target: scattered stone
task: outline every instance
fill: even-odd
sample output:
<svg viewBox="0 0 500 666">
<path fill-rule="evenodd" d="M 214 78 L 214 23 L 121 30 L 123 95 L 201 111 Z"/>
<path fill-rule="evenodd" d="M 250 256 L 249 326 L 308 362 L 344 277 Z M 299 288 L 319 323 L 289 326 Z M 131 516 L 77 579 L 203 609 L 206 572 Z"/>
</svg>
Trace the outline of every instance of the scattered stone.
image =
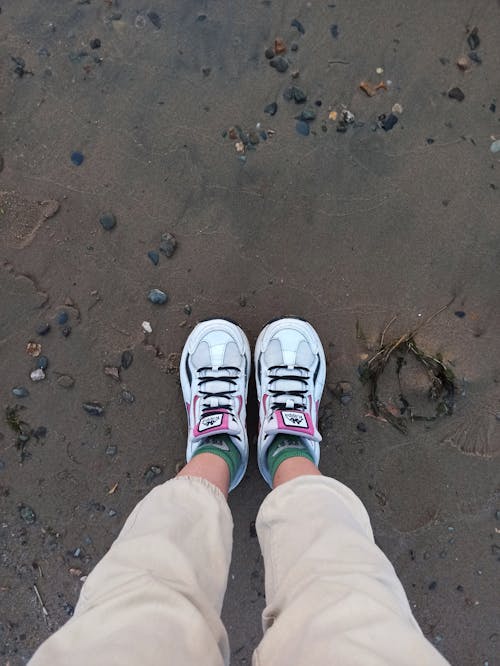
<svg viewBox="0 0 500 666">
<path fill-rule="evenodd" d="M 448 91 L 448 96 L 450 99 L 454 99 L 460 102 L 464 100 L 465 96 L 462 90 L 458 87 L 454 87 Z"/>
<path fill-rule="evenodd" d="M 69 337 L 72 331 L 72 328 L 69 326 L 65 326 L 62 330 L 61 332 L 64 338 L 65 336 L 65 338 Z"/>
<path fill-rule="evenodd" d="M 298 19 L 294 18 L 291 22 L 291 27 L 293 27 L 297 29 L 300 34 L 305 34 L 305 30 L 303 25 Z"/>
<path fill-rule="evenodd" d="M 298 120 L 303 120 L 301 121 L 309 122 L 313 121 L 316 117 L 316 112 L 314 109 L 310 108 L 306 108 L 301 112 L 300 116 L 297 117 Z"/>
<path fill-rule="evenodd" d="M 467 315 L 466 314 L 464 311 L 460 310 L 454 312 L 455 316 L 457 316 L 459 318 L 463 318 Z"/>
<path fill-rule="evenodd" d="M 151 303 L 159 305 L 165 304 L 167 302 L 168 298 L 167 294 L 160 290 L 155 288 L 149 291 L 148 295 L 148 299 Z"/>
<path fill-rule="evenodd" d="M 103 213 L 100 218 L 99 221 L 102 227 L 107 231 L 111 231 L 116 225 L 116 216 L 112 213 Z"/>
<path fill-rule="evenodd" d="M 99 49 L 101 46 L 101 41 L 99 38 L 95 38 L 91 40 L 89 44 L 92 50 L 93 49 Z"/>
<path fill-rule="evenodd" d="M 29 396 L 29 391 L 24 387 L 19 386 L 21 387 L 15 387 L 12 389 L 12 393 L 15 397 L 20 398 L 24 398 Z"/>
<path fill-rule="evenodd" d="M 152 333 L 153 330 L 151 325 L 150 322 L 146 321 L 143 321 L 141 325 L 142 329 L 145 333 Z"/>
<path fill-rule="evenodd" d="M 104 408 L 99 402 L 89 401 L 91 402 L 82 403 L 82 408 L 83 406 L 84 411 L 93 416 L 102 416 L 104 413 Z"/>
<path fill-rule="evenodd" d="M 435 581 L 433 581 L 428 585 L 428 589 L 431 591 L 435 590 L 437 587 L 437 582 Z"/>
<path fill-rule="evenodd" d="M 266 113 L 270 115 L 270 116 L 274 116 L 278 110 L 278 106 L 276 102 L 271 102 L 273 103 L 270 103 L 264 107 L 264 113 Z"/>
<path fill-rule="evenodd" d="M 37 358 L 36 367 L 37 369 L 46 370 L 48 367 L 49 361 L 47 357 L 43 355 L 42 355 Z"/>
<path fill-rule="evenodd" d="M 299 51 L 298 50 L 299 47 L 298 44 L 294 42 L 294 43 L 291 44 L 290 50 L 293 52 Z"/>
<path fill-rule="evenodd" d="M 26 347 L 26 352 L 31 356 L 36 358 L 40 355 L 42 348 L 40 343 L 29 342 Z"/>
<path fill-rule="evenodd" d="M 20 518 L 27 524 L 32 524 L 36 522 L 36 515 L 33 509 L 27 505 L 22 504 L 19 508 Z"/>
<path fill-rule="evenodd" d="M 160 29 L 161 27 L 161 19 L 159 15 L 155 12 L 153 11 L 149 11 L 148 13 L 147 11 L 147 16 L 155 28 Z"/>
<path fill-rule="evenodd" d="M 80 152 L 79 151 L 75 151 L 71 153 L 70 157 L 71 161 L 75 166 L 79 166 L 83 163 L 84 159 L 84 155 Z"/>
<path fill-rule="evenodd" d="M 310 130 L 309 123 L 305 121 L 301 120 L 298 120 L 296 124 L 296 132 L 304 136 L 308 136 L 310 134 Z"/>
<path fill-rule="evenodd" d="M 257 132 L 253 131 L 253 130 L 249 132 L 249 141 L 250 145 L 254 146 L 259 144 L 260 143 L 260 139 L 257 133 Z"/>
<path fill-rule="evenodd" d="M 492 101 L 489 106 L 489 108 L 490 112 L 495 113 L 496 111 L 496 102 L 494 101 Z"/>
<path fill-rule="evenodd" d="M 478 28 L 474 27 L 469 33 L 467 37 L 467 41 L 468 45 L 471 50 L 475 50 L 479 47 L 480 43 L 480 39 L 478 33 Z"/>
<path fill-rule="evenodd" d="M 169 258 L 173 256 L 177 246 L 177 241 L 175 237 L 170 233 L 164 233 L 161 237 L 159 248 L 162 253 Z"/>
<path fill-rule="evenodd" d="M 281 55 L 287 52 L 287 48 L 286 44 L 282 38 L 278 37 L 275 39 L 274 46 L 274 51 L 276 55 Z"/>
<path fill-rule="evenodd" d="M 38 441 L 39 439 L 43 439 L 46 437 L 47 433 L 47 428 L 44 426 L 40 426 L 34 430 L 31 431 L 32 436 Z"/>
<path fill-rule="evenodd" d="M 470 62 L 469 58 L 465 56 L 462 56 L 457 59 L 456 64 L 458 68 L 462 71 L 466 71 L 471 68 L 470 67 Z"/>
<path fill-rule="evenodd" d="M 126 350 L 122 353 L 121 358 L 121 367 L 126 370 L 127 369 L 132 365 L 133 359 L 133 354 L 130 350 Z"/>
<path fill-rule="evenodd" d="M 50 324 L 46 323 L 41 323 L 43 324 L 38 325 L 35 330 L 36 334 L 40 336 L 45 336 L 51 329 L 51 328 Z"/>
<path fill-rule="evenodd" d="M 123 389 L 121 393 L 121 398 L 126 402 L 130 404 L 134 403 L 135 401 L 135 395 L 131 392 L 127 390 Z"/>
<path fill-rule="evenodd" d="M 109 376 L 119 383 L 120 380 L 120 373 L 119 368 L 118 368 L 114 366 L 106 366 L 105 365 L 104 370 L 105 375 Z"/>
<path fill-rule="evenodd" d="M 68 602 L 65 602 L 63 605 L 63 609 L 69 617 L 72 617 L 74 614 L 74 606 Z"/>
<path fill-rule="evenodd" d="M 496 510 L 495 515 L 495 519 L 498 521 L 500 521 L 500 510 Z"/>
<path fill-rule="evenodd" d="M 15 63 L 14 73 L 21 79 L 25 74 L 34 74 L 26 69 L 26 64 L 23 58 L 11 56 L 11 60 Z"/>
<path fill-rule="evenodd" d="M 163 468 L 160 466 L 156 465 L 152 465 L 145 471 L 144 476 L 146 483 L 150 484 L 154 479 L 163 473 Z"/>
<path fill-rule="evenodd" d="M 117 511 L 113 509 L 110 509 L 108 512 L 108 516 L 111 517 L 115 517 L 117 515 Z"/>
<path fill-rule="evenodd" d="M 149 251 L 148 251 L 147 255 L 148 257 L 155 266 L 157 266 L 159 262 L 159 253 L 153 250 Z"/>
<path fill-rule="evenodd" d="M 337 24 L 332 24 L 330 28 L 330 32 L 333 38 L 336 39 L 339 37 L 339 28 Z"/>
<path fill-rule="evenodd" d="M 117 453 L 118 449 L 116 445 L 108 445 L 105 451 L 105 454 L 110 457 L 114 457 Z"/>
<path fill-rule="evenodd" d="M 391 113 L 387 115 L 383 114 L 379 117 L 379 123 L 381 128 L 386 132 L 392 130 L 395 125 L 398 123 L 398 118 L 395 114 Z"/>
<path fill-rule="evenodd" d="M 283 94 L 284 99 L 287 101 L 295 101 L 296 104 L 301 104 L 306 102 L 307 96 L 305 92 L 300 88 L 296 86 L 291 86 L 286 88 Z"/>
<path fill-rule="evenodd" d="M 245 307 L 247 303 L 247 299 L 245 295 L 243 294 L 241 294 L 239 298 L 239 303 L 240 307 Z"/>
<path fill-rule="evenodd" d="M 69 388 L 73 387 L 74 383 L 75 383 L 74 378 L 69 375 L 61 375 L 57 380 L 57 384 L 62 387 L 65 388 Z"/>
<path fill-rule="evenodd" d="M 249 528 L 249 534 L 250 538 L 255 538 L 257 537 L 256 526 L 256 522 L 254 521 L 250 521 Z"/>
<path fill-rule="evenodd" d="M 403 113 L 403 108 L 401 104 L 399 103 L 395 103 L 392 108 L 392 112 L 395 113 L 399 114 Z"/>
<path fill-rule="evenodd" d="M 270 47 L 265 50 L 264 54 L 266 58 L 266 59 L 271 60 L 275 57 L 275 53 L 273 49 L 273 48 Z"/>
<path fill-rule="evenodd" d="M 209 67 L 203 67 L 202 70 L 203 75 L 205 76 L 209 76 L 211 72 L 211 68 Z"/>
<path fill-rule="evenodd" d="M 336 129 L 337 132 L 344 133 L 347 131 L 349 125 L 353 124 L 355 120 L 355 117 L 353 113 L 347 109 L 343 109 L 339 116 L 338 123 Z M 329 114 L 329 116 L 333 121 L 338 116 L 334 111 Z"/>
<path fill-rule="evenodd" d="M 346 405 L 352 400 L 353 396 L 353 392 L 352 385 L 348 382 L 343 381 L 337 382 L 334 386 L 330 385 L 327 387 L 332 391 L 333 395 L 337 398 L 342 405 Z"/>
<path fill-rule="evenodd" d="M 192 314 L 192 309 L 190 305 L 188 304 L 186 304 L 183 309 L 183 312 L 188 316 Z"/>
<path fill-rule="evenodd" d="M 274 68 L 279 72 L 282 73 L 286 72 L 289 66 L 288 60 L 282 56 L 276 56 L 270 60 L 270 66 Z"/>
<path fill-rule="evenodd" d="M 59 325 L 63 325 L 67 323 L 69 318 L 69 314 L 65 311 L 61 311 L 57 316 L 57 322 Z"/>
<path fill-rule="evenodd" d="M 364 433 L 365 432 L 367 432 L 367 427 L 365 423 L 361 422 L 360 421 L 357 425 L 357 430 Z"/>
<path fill-rule="evenodd" d="M 470 51 L 468 55 L 469 59 L 473 62 L 479 65 L 482 64 L 482 59 L 479 54 L 475 51 Z"/>
<path fill-rule="evenodd" d="M 496 153 L 500 152 L 500 140 L 496 140 L 492 142 L 490 146 L 490 150 L 492 153 Z"/>
<path fill-rule="evenodd" d="M 41 380 L 45 379 L 45 373 L 43 369 L 38 368 L 30 373 L 30 377 L 33 382 L 41 381 Z"/>
</svg>

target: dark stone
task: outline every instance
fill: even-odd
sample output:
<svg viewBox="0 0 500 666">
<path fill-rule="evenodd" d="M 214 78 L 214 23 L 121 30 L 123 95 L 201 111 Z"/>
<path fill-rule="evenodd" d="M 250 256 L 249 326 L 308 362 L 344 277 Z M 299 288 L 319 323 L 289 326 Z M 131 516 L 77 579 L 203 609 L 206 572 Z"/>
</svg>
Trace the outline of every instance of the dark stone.
<svg viewBox="0 0 500 666">
<path fill-rule="evenodd" d="M 271 60 L 275 57 L 275 53 L 273 48 L 267 48 L 265 51 L 264 56 L 265 54 L 266 59 Z"/>
<path fill-rule="evenodd" d="M 317 100 L 313 103 L 318 107 L 321 107 L 322 105 L 322 100 Z"/>
<path fill-rule="evenodd" d="M 71 161 L 74 165 L 79 166 L 83 163 L 84 159 L 84 155 L 81 152 L 75 151 L 73 152 L 72 152 L 70 157 Z"/>
<path fill-rule="evenodd" d="M 436 141 L 432 138 L 427 138 L 426 141 L 428 145 L 431 145 Z"/>
<path fill-rule="evenodd" d="M 152 250 L 147 253 L 147 255 L 148 257 L 155 266 L 157 266 L 159 262 L 159 255 L 157 251 Z"/>
<path fill-rule="evenodd" d="M 118 12 L 114 12 L 108 17 L 110 21 L 117 21 L 121 20 L 122 16 L 122 13 Z"/>
<path fill-rule="evenodd" d="M 61 331 L 62 335 L 66 338 L 69 337 L 72 331 L 72 328 L 69 326 L 65 326 Z"/>
<path fill-rule="evenodd" d="M 209 76 L 211 72 L 211 68 L 209 67 L 203 67 L 202 70 L 203 75 L 205 76 Z"/>
<path fill-rule="evenodd" d="M 297 52 L 299 48 L 298 44 L 294 42 L 294 43 L 291 44 L 290 49 L 293 52 Z"/>
<path fill-rule="evenodd" d="M 357 425 L 357 430 L 364 433 L 365 432 L 367 432 L 367 427 L 365 423 L 361 422 L 360 421 Z"/>
<path fill-rule="evenodd" d="M 458 586 L 457 584 L 456 590 L 459 592 L 464 592 L 464 588 L 460 583 Z"/>
<path fill-rule="evenodd" d="M 21 505 L 19 508 L 20 518 L 27 524 L 32 524 L 36 522 L 36 515 L 33 509 L 26 505 Z"/>
<path fill-rule="evenodd" d="M 300 120 L 296 122 L 296 131 L 300 134 L 304 136 L 308 136 L 310 133 L 310 129 L 309 125 L 306 121 Z"/>
<path fill-rule="evenodd" d="M 309 122 L 315 119 L 316 117 L 316 113 L 315 109 L 307 108 L 302 111 L 300 115 L 297 119 L 300 120 L 304 121 Z"/>
<path fill-rule="evenodd" d="M 252 131 L 249 132 L 249 143 L 252 145 L 257 145 L 260 143 L 260 139 L 257 132 L 256 132 L 252 130 Z"/>
<path fill-rule="evenodd" d="M 379 117 L 380 124 L 381 128 L 385 131 L 391 131 L 398 121 L 398 117 L 395 114 L 391 113 L 386 116 L 384 115 Z"/>
<path fill-rule="evenodd" d="M 333 385 L 329 385 L 328 388 L 339 401 L 342 405 L 346 405 L 352 400 L 353 396 L 353 392 L 352 385 L 348 382 L 344 381 L 340 381 Z"/>
<path fill-rule="evenodd" d="M 298 104 L 305 103 L 307 99 L 307 95 L 303 90 L 296 86 L 290 86 L 283 91 L 283 96 L 286 101 L 294 101 Z"/>
<path fill-rule="evenodd" d="M 332 24 L 330 28 L 330 32 L 333 38 L 336 39 L 339 37 L 339 28 L 337 24 Z"/>
<path fill-rule="evenodd" d="M 133 359 L 133 354 L 130 350 L 126 350 L 122 353 L 121 358 L 121 367 L 126 370 L 127 369 L 132 365 Z"/>
<path fill-rule="evenodd" d="M 104 413 L 104 407 L 98 402 L 91 401 L 82 404 L 83 409 L 90 415 L 95 416 L 102 416 Z"/>
<path fill-rule="evenodd" d="M 489 106 L 489 110 L 493 113 L 497 112 L 496 111 L 496 104 L 495 102 L 491 102 Z"/>
<path fill-rule="evenodd" d="M 279 72 L 282 73 L 286 72 L 289 66 L 288 60 L 285 58 L 281 56 L 277 56 L 270 60 L 270 66 L 274 68 Z"/>
<path fill-rule="evenodd" d="M 300 34 L 305 34 L 305 29 L 303 25 L 298 19 L 294 18 L 291 22 L 291 26 L 297 29 Z"/>
<path fill-rule="evenodd" d="M 63 605 L 63 609 L 69 617 L 72 617 L 74 614 L 74 606 L 68 602 L 65 602 Z"/>
<path fill-rule="evenodd" d="M 34 430 L 33 429 L 31 433 L 36 440 L 43 439 L 46 437 L 47 433 L 47 428 L 44 426 L 40 426 Z"/>
<path fill-rule="evenodd" d="M 14 62 L 15 66 L 14 71 L 16 75 L 20 78 L 21 78 L 26 74 L 32 74 L 32 72 L 27 72 L 29 71 L 25 69 L 26 65 L 26 64 L 23 58 L 19 57 L 15 57 L 11 56 L 11 60 Z"/>
<path fill-rule="evenodd" d="M 434 591 L 437 587 L 437 583 L 436 581 L 432 581 L 428 586 L 428 588 L 430 591 Z"/>
<path fill-rule="evenodd" d="M 59 325 L 63 325 L 67 323 L 69 316 L 67 312 L 65 311 L 61 311 L 57 316 L 57 322 Z"/>
<path fill-rule="evenodd" d="M 121 393 L 121 396 L 124 402 L 131 404 L 135 402 L 135 395 L 131 392 L 127 390 L 123 389 Z"/>
<path fill-rule="evenodd" d="M 15 387 L 12 389 L 12 393 L 15 397 L 20 398 L 24 398 L 29 396 L 29 391 L 24 387 Z"/>
<path fill-rule="evenodd" d="M 162 253 L 169 258 L 173 256 L 177 246 L 177 242 L 175 237 L 170 233 L 164 233 L 161 237 L 159 248 Z"/>
<path fill-rule="evenodd" d="M 44 336 L 51 330 L 50 324 L 46 323 L 42 323 L 36 327 L 35 331 L 37 335 Z"/>
<path fill-rule="evenodd" d="M 251 521 L 249 525 L 249 534 L 250 538 L 256 538 L 257 536 L 256 527 L 256 523 L 255 521 Z"/>
<path fill-rule="evenodd" d="M 196 19 L 198 22 L 202 22 L 206 20 L 207 19 L 207 15 L 202 13 L 198 15 Z"/>
<path fill-rule="evenodd" d="M 471 50 L 475 50 L 479 47 L 480 43 L 480 39 L 478 33 L 478 28 L 474 27 L 469 33 L 467 37 L 467 41 L 468 45 Z"/>
<path fill-rule="evenodd" d="M 163 473 L 163 468 L 157 465 L 153 465 L 148 468 L 144 474 L 144 477 L 146 481 L 146 483 L 150 484 L 157 477 Z"/>
<path fill-rule="evenodd" d="M 161 27 L 161 18 L 156 12 L 150 11 L 148 13 L 147 11 L 147 16 L 155 28 L 160 29 Z"/>
<path fill-rule="evenodd" d="M 482 65 L 482 59 L 480 55 L 475 51 L 470 51 L 468 55 L 470 60 L 475 63 L 480 65 L 481 63 Z"/>
<path fill-rule="evenodd" d="M 247 299 L 245 295 L 243 294 L 241 294 L 239 298 L 239 303 L 240 307 L 245 307 L 247 304 Z"/>
<path fill-rule="evenodd" d="M 463 311 L 459 310 L 454 312 L 455 316 L 457 316 L 459 318 L 464 318 L 466 315 L 467 314 Z"/>
<path fill-rule="evenodd" d="M 48 366 L 49 362 L 47 357 L 43 355 L 42 355 L 37 358 L 36 363 L 36 368 L 44 370 L 46 370 Z"/>
<path fill-rule="evenodd" d="M 114 214 L 112 213 L 105 213 L 100 217 L 99 221 L 101 225 L 105 230 L 110 231 L 116 226 L 116 218 Z"/>
<path fill-rule="evenodd" d="M 116 445 L 108 445 L 105 451 L 105 454 L 110 457 L 114 457 L 117 454 L 118 448 Z"/>
<path fill-rule="evenodd" d="M 156 288 L 149 291 L 148 295 L 148 299 L 152 304 L 162 305 L 166 303 L 168 299 L 168 297 L 166 293 Z"/>
<path fill-rule="evenodd" d="M 454 99 L 460 102 L 464 100 L 465 96 L 463 92 L 460 88 L 457 87 L 451 88 L 448 93 L 448 97 L 452 99 Z"/>
<path fill-rule="evenodd" d="M 264 113 L 266 113 L 270 115 L 270 116 L 274 116 L 278 110 L 278 106 L 276 102 L 271 102 L 273 103 L 270 103 L 264 107 Z"/>
<path fill-rule="evenodd" d="M 500 510 L 496 510 L 495 515 L 495 519 L 498 521 L 500 521 Z"/>
<path fill-rule="evenodd" d="M 95 38 L 90 41 L 90 45 L 91 49 L 99 49 L 101 46 L 101 41 L 99 38 Z"/>
</svg>

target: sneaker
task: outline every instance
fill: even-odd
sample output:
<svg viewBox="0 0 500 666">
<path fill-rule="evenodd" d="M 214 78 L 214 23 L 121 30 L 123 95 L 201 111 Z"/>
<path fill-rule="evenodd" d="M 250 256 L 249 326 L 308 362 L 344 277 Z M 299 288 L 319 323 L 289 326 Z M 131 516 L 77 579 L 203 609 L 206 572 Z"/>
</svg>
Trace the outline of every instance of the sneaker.
<svg viewBox="0 0 500 666">
<path fill-rule="evenodd" d="M 259 468 L 265 480 L 272 488 L 272 481 L 267 462 L 267 454 L 269 447 L 276 435 L 283 434 L 299 436 L 311 455 L 316 465 L 319 463 L 320 453 L 319 444 L 321 437 L 317 429 L 318 411 L 326 376 L 326 361 L 324 351 L 318 335 L 312 326 L 307 322 L 298 318 L 287 317 L 269 323 L 261 332 L 256 343 L 255 358 L 257 394 L 260 404 L 259 413 L 258 460 Z"/>
<path fill-rule="evenodd" d="M 243 331 L 235 324 L 224 319 L 212 319 L 198 324 L 188 337 L 181 356 L 180 375 L 182 390 L 187 412 L 188 432 L 186 459 L 190 461 L 198 447 L 206 438 L 224 434 L 229 436 L 241 455 L 240 464 L 231 481 L 230 490 L 237 486 L 245 472 L 248 460 L 248 439 L 246 431 L 246 405 L 251 358 L 249 343 Z"/>
</svg>

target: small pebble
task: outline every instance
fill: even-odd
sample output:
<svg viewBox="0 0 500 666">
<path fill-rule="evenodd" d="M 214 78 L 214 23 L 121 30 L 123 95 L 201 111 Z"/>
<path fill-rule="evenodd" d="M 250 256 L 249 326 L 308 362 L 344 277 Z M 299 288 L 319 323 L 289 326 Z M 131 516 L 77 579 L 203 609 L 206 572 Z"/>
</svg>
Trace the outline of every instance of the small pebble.
<svg viewBox="0 0 500 666">
<path fill-rule="evenodd" d="M 448 93 L 448 97 L 452 99 L 454 99 L 460 102 L 464 100 L 465 96 L 463 92 L 460 88 L 457 87 L 451 88 Z"/>
<path fill-rule="evenodd" d="M 166 293 L 156 288 L 151 290 L 148 294 L 148 299 L 151 303 L 159 305 L 167 303 L 168 297 Z"/>
<path fill-rule="evenodd" d="M 298 120 L 296 124 L 296 132 L 304 136 L 308 136 L 310 133 L 310 128 L 308 123 L 302 120 Z"/>
<path fill-rule="evenodd" d="M 275 56 L 269 63 L 271 67 L 275 68 L 278 72 L 282 73 L 286 72 L 289 66 L 288 60 L 285 57 L 281 56 Z"/>
<path fill-rule="evenodd" d="M 61 375 L 57 380 L 57 384 L 62 387 L 65 388 L 71 388 L 74 384 L 75 383 L 73 377 L 72 377 L 68 375 Z"/>
<path fill-rule="evenodd" d="M 67 323 L 69 316 L 67 312 L 65 311 L 61 311 L 57 316 L 57 322 L 59 325 L 63 325 Z"/>
<path fill-rule="evenodd" d="M 359 422 L 357 425 L 357 430 L 364 433 L 365 432 L 367 432 L 367 427 L 364 422 Z"/>
<path fill-rule="evenodd" d="M 287 101 L 295 101 L 296 104 L 300 104 L 305 103 L 307 99 L 307 95 L 303 90 L 296 86 L 291 86 L 286 88 L 283 94 L 284 99 Z"/>
<path fill-rule="evenodd" d="M 493 154 L 494 153 L 500 152 L 500 139 L 492 142 L 490 146 L 490 150 Z"/>
<path fill-rule="evenodd" d="M 147 253 L 147 255 L 148 257 L 155 266 L 157 266 L 159 262 L 159 253 L 153 250 L 152 250 Z"/>
<path fill-rule="evenodd" d="M 266 59 L 271 60 L 275 57 L 275 53 L 273 49 L 269 47 L 269 48 L 266 49 L 264 54 L 266 58 Z"/>
<path fill-rule="evenodd" d="M 100 218 L 99 221 L 101 225 L 105 230 L 110 231 L 116 226 L 116 217 L 111 213 L 103 213 Z"/>
<path fill-rule="evenodd" d="M 30 373 L 30 377 L 33 382 L 41 381 L 41 380 L 45 379 L 45 375 L 44 370 L 39 368 L 35 370 Z"/>
<path fill-rule="evenodd" d="M 122 400 L 130 404 L 131 404 L 136 401 L 135 400 L 135 395 L 131 392 L 127 390 L 122 390 L 121 394 Z"/>
<path fill-rule="evenodd" d="M 162 253 L 169 258 L 173 255 L 175 251 L 177 246 L 177 242 L 175 237 L 170 233 L 164 233 L 161 237 L 159 248 Z"/>
<path fill-rule="evenodd" d="M 352 400 L 353 396 L 353 392 L 352 385 L 348 382 L 342 381 L 337 383 L 334 385 L 328 385 L 329 389 L 342 405 L 346 405 Z"/>
<path fill-rule="evenodd" d="M 303 25 L 298 19 L 294 18 L 291 22 L 291 27 L 293 27 L 297 29 L 300 34 L 305 34 L 305 29 Z"/>
<path fill-rule="evenodd" d="M 147 16 L 155 28 L 160 29 L 161 27 L 161 19 L 159 15 L 155 12 L 153 11 L 149 11 L 148 13 L 147 11 Z"/>
<path fill-rule="evenodd" d="M 379 117 L 380 124 L 381 128 L 385 131 L 389 131 L 393 129 L 393 127 L 397 124 L 398 120 L 397 116 L 391 113 L 386 116 L 384 115 Z"/>
<path fill-rule="evenodd" d="M 249 528 L 249 534 L 250 538 L 255 538 L 257 537 L 256 526 L 256 522 L 254 521 L 250 521 Z"/>
<path fill-rule="evenodd" d="M 120 369 L 114 366 L 105 366 L 104 369 L 104 375 L 112 377 L 115 381 L 119 382 L 120 380 Z"/>
<path fill-rule="evenodd" d="M 113 509 L 110 509 L 108 512 L 108 516 L 111 517 L 115 517 L 117 515 L 117 511 Z"/>
<path fill-rule="evenodd" d="M 339 28 L 337 24 L 332 24 L 330 28 L 330 32 L 333 38 L 336 39 L 338 38 L 339 34 Z"/>
<path fill-rule="evenodd" d="M 188 316 L 192 314 L 192 309 L 190 305 L 188 304 L 186 304 L 183 309 L 183 312 Z"/>
<path fill-rule="evenodd" d="M 478 33 L 478 28 L 474 27 L 469 33 L 467 37 L 467 41 L 468 45 L 471 50 L 475 50 L 479 47 L 480 43 L 480 39 Z"/>
<path fill-rule="evenodd" d="M 22 505 L 19 509 L 20 516 L 25 523 L 30 524 L 35 523 L 36 519 L 36 514 L 32 508 L 26 505 Z"/>
<path fill-rule="evenodd" d="M 489 108 L 490 112 L 495 113 L 496 111 L 496 105 L 495 101 L 494 101 L 490 103 Z"/>
<path fill-rule="evenodd" d="M 81 152 L 75 151 L 73 152 L 72 152 L 70 157 L 71 161 L 74 165 L 79 166 L 83 163 L 84 159 L 84 155 Z"/>
<path fill-rule="evenodd" d="M 495 515 L 495 519 L 498 521 L 500 521 L 500 510 L 496 510 Z"/>
<path fill-rule="evenodd" d="M 68 602 L 66 602 L 63 604 L 63 608 L 66 613 L 69 617 L 72 617 L 74 614 L 74 606 Z"/>
<path fill-rule="evenodd" d="M 266 113 L 270 115 L 270 116 L 274 116 L 278 110 L 278 106 L 276 102 L 272 102 L 270 103 L 264 107 L 264 113 Z"/>
<path fill-rule="evenodd" d="M 122 353 L 121 358 L 121 367 L 126 370 L 127 369 L 132 365 L 133 359 L 133 354 L 130 350 L 126 350 Z"/>
<path fill-rule="evenodd" d="M 12 389 L 12 393 L 15 397 L 20 398 L 24 398 L 29 396 L 29 391 L 24 387 L 15 387 Z"/>
<path fill-rule="evenodd" d="M 34 430 L 32 430 L 32 434 L 33 436 L 36 440 L 43 439 L 46 437 L 47 433 L 47 428 L 44 426 L 40 426 Z"/>
<path fill-rule="evenodd" d="M 49 362 L 47 357 L 42 355 L 37 358 L 36 365 L 37 368 L 42 370 L 46 370 L 48 366 Z"/>
<path fill-rule="evenodd" d="M 40 336 L 45 336 L 51 329 L 50 324 L 46 323 L 41 323 L 43 324 L 38 325 L 35 330 L 36 334 Z"/>
<path fill-rule="evenodd" d="M 162 474 L 163 470 L 164 469 L 160 466 L 156 465 L 153 465 L 148 468 L 144 474 L 145 479 L 148 484 L 152 482 L 156 477 Z"/>
<path fill-rule="evenodd" d="M 433 581 L 428 585 L 428 589 L 431 591 L 435 590 L 437 587 L 437 582 L 435 581 Z"/>
<path fill-rule="evenodd" d="M 298 119 L 304 121 L 309 122 L 315 119 L 316 117 L 316 112 L 314 109 L 310 108 L 305 108 L 301 113 Z"/>
<path fill-rule="evenodd" d="M 92 49 L 97 49 L 101 47 L 101 41 L 99 38 L 95 38 L 91 40 L 89 44 Z"/>
<path fill-rule="evenodd" d="M 239 298 L 239 303 L 240 307 L 245 307 L 247 303 L 247 299 L 245 295 L 243 294 L 241 294 Z"/>
<path fill-rule="evenodd" d="M 82 404 L 83 409 L 90 415 L 95 416 L 102 416 L 104 413 L 104 407 L 100 403 L 91 401 L 93 402 L 87 402 Z"/>
<path fill-rule="evenodd" d="M 293 52 L 297 52 L 299 48 L 298 44 L 294 42 L 294 43 L 291 44 L 290 49 Z"/>
<path fill-rule="evenodd" d="M 457 316 L 459 318 L 464 318 L 466 315 L 467 314 L 463 311 L 459 310 L 454 312 L 455 316 Z"/>
<path fill-rule="evenodd" d="M 118 449 L 116 445 L 108 445 L 105 451 L 105 454 L 110 457 L 114 457 L 117 453 Z"/>
<path fill-rule="evenodd" d="M 151 325 L 150 322 L 146 321 L 143 321 L 141 325 L 142 329 L 145 333 L 152 333 L 153 330 Z"/>
<path fill-rule="evenodd" d="M 69 337 L 72 331 L 72 328 L 69 326 L 65 326 L 61 331 L 62 335 L 66 338 Z"/>
</svg>

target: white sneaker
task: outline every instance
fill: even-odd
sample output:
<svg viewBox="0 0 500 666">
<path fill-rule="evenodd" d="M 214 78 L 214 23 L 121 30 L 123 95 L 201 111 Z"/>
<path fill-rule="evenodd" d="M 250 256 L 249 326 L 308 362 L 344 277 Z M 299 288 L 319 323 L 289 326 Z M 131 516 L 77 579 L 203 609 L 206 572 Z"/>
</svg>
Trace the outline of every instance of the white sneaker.
<svg viewBox="0 0 500 666">
<path fill-rule="evenodd" d="M 256 343 L 255 352 L 255 362 L 257 394 L 260 403 L 259 414 L 260 420 L 258 442 L 258 460 L 259 468 L 265 480 L 272 488 L 272 482 L 267 463 L 267 450 L 277 434 L 286 434 L 299 436 L 310 452 L 316 465 L 319 463 L 320 453 L 319 444 L 321 437 L 317 429 L 318 411 L 326 376 L 326 361 L 324 351 L 318 335 L 312 326 L 306 321 L 290 317 L 271 322 L 261 332 Z"/>
<path fill-rule="evenodd" d="M 248 439 L 246 429 L 246 405 L 251 359 L 249 343 L 244 333 L 235 323 L 222 319 L 213 319 L 198 324 L 190 334 L 184 346 L 181 358 L 180 375 L 182 389 L 187 412 L 188 426 L 188 434 L 186 458 L 188 463 L 204 438 L 226 433 L 242 455 L 240 465 L 231 483 L 230 490 L 237 486 L 245 472 L 248 460 Z"/>
</svg>

